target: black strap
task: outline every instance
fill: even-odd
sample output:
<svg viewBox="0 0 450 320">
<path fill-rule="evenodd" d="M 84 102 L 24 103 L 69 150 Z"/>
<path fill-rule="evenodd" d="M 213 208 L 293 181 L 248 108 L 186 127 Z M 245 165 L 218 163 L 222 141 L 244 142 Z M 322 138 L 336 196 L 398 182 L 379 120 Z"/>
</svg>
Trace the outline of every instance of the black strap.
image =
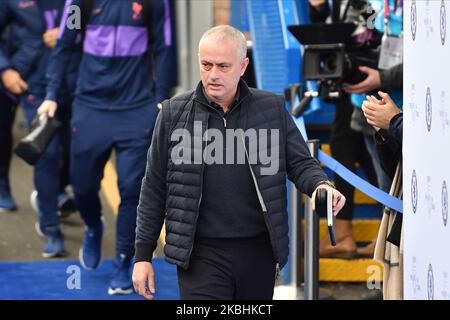
<svg viewBox="0 0 450 320">
<path fill-rule="evenodd" d="M 143 0 L 143 16 L 145 20 L 145 22 L 147 26 L 148 33 L 149 45 L 153 43 L 154 39 L 153 37 L 152 24 L 153 17 L 152 16 L 152 0 Z"/>
<path fill-rule="evenodd" d="M 334 0 L 332 3 L 332 22 L 335 23 L 340 21 L 340 13 L 341 1 L 339 0 Z"/>
<path fill-rule="evenodd" d="M 189 96 L 189 97 L 183 105 L 177 112 L 173 118 L 172 115 L 172 108 L 170 107 L 171 101 L 170 99 L 163 102 L 162 104 L 162 108 L 166 107 L 169 115 L 170 121 L 169 131 L 169 135 L 168 136 L 170 137 L 174 130 L 183 112 L 189 103 L 194 103 L 193 99 L 192 99 L 195 93 L 195 91 L 193 91 Z M 167 102 L 165 106 L 164 102 Z"/>
<path fill-rule="evenodd" d="M 83 0 L 81 12 L 81 29 L 82 39 L 84 40 L 86 32 L 86 28 L 91 16 L 93 8 L 93 4 L 94 0 Z"/>
<path fill-rule="evenodd" d="M 350 7 L 351 1 L 348 1 L 345 8 L 344 13 L 342 17 L 342 22 L 345 22 L 347 17 L 348 11 Z"/>
</svg>

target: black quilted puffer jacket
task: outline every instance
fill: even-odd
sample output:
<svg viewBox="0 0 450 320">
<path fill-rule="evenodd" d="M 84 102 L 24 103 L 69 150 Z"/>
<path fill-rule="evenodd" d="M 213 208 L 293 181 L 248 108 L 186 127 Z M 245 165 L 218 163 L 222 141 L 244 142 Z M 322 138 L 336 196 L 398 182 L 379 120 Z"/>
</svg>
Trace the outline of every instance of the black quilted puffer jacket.
<svg viewBox="0 0 450 320">
<path fill-rule="evenodd" d="M 204 133 L 208 126 L 209 112 L 203 100 L 199 98 L 202 93 L 201 82 L 195 91 L 180 95 L 162 103 L 162 109 L 158 117 L 148 155 L 146 172 L 143 179 L 137 217 L 135 261 L 151 261 L 164 221 L 166 228 L 166 244 L 164 250 L 167 261 L 187 270 L 193 246 L 202 194 L 203 173 L 205 164 L 174 164 L 170 156 L 176 142 L 171 142 L 170 135 L 175 129 L 184 128 L 193 134 L 194 121 L 201 121 Z M 250 88 L 241 80 L 239 87 L 240 91 L 238 105 L 234 107 L 239 109 L 239 127 L 245 131 L 250 128 L 257 129 L 279 129 L 279 169 L 275 175 L 261 175 L 261 168 L 268 167 L 258 162 L 249 166 L 257 194 L 268 230 L 277 266 L 280 269 L 286 264 L 289 252 L 286 177 L 293 181 L 299 190 L 311 196 L 316 186 L 327 178 L 316 159 L 311 157 L 305 142 L 293 120 L 285 108 L 283 97 L 271 93 Z M 249 143 L 244 138 L 246 151 Z M 275 147 L 270 145 L 268 138 L 268 148 Z"/>
</svg>

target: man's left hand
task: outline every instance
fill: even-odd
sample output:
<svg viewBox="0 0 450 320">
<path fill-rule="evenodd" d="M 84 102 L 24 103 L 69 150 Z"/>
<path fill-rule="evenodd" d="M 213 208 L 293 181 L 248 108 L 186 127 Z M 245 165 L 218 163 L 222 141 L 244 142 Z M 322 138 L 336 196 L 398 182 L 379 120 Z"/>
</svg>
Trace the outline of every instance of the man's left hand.
<svg viewBox="0 0 450 320">
<path fill-rule="evenodd" d="M 356 84 L 345 87 L 345 92 L 355 94 L 360 94 L 367 93 L 380 88 L 381 84 L 380 74 L 379 71 L 368 67 L 363 66 L 358 68 L 363 73 L 367 74 L 367 78 L 361 82 Z"/>
<path fill-rule="evenodd" d="M 333 188 L 327 184 L 320 184 L 314 191 L 312 195 L 312 209 L 315 210 L 315 201 L 316 193 L 319 188 L 328 189 L 326 190 L 332 191 L 333 195 L 332 205 L 333 209 L 332 210 L 334 215 L 336 216 L 340 211 L 343 207 L 345 205 L 346 199 L 338 190 Z"/>
</svg>

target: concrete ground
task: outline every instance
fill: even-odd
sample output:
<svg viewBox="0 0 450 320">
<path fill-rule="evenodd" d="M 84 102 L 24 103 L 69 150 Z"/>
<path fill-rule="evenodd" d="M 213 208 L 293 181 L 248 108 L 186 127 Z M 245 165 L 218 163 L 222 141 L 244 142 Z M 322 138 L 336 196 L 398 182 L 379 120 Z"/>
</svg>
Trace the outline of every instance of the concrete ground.
<svg viewBox="0 0 450 320">
<path fill-rule="evenodd" d="M 34 190 L 33 175 L 33 168 L 15 155 L 13 155 L 10 176 L 12 191 L 18 205 L 18 210 L 14 212 L 0 212 L 0 262 L 7 261 L 31 261 L 46 260 L 41 255 L 44 243 L 43 239 L 39 237 L 35 230 L 35 224 L 37 220 L 37 215 L 31 207 L 29 199 L 30 193 Z M 61 228 L 65 238 L 66 249 L 68 254 L 64 259 L 77 259 L 80 246 L 82 242 L 84 229 L 84 224 L 77 212 L 65 219 L 61 219 Z M 115 216 L 102 195 L 103 211 L 106 222 L 106 227 L 104 235 L 102 251 L 104 258 L 110 258 L 114 256 L 115 223 Z M 20 125 L 23 119 L 21 110 L 18 110 L 14 130 L 14 146 L 20 139 L 28 132 Z"/>
</svg>

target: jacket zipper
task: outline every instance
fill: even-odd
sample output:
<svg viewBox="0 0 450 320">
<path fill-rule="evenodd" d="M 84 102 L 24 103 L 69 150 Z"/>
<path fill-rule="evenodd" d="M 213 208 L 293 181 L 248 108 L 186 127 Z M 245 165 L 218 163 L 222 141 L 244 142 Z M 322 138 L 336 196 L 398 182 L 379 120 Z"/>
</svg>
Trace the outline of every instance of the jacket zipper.
<svg viewBox="0 0 450 320">
<path fill-rule="evenodd" d="M 201 175 L 200 186 L 200 197 L 198 202 L 197 211 L 195 219 L 195 221 L 193 233 L 191 239 L 191 245 L 188 256 L 190 258 L 191 255 L 193 250 L 195 234 L 196 232 L 197 224 L 199 213 L 199 211 L 202 199 L 203 187 L 203 182 L 204 166 L 202 165 Z"/>
<path fill-rule="evenodd" d="M 224 124 L 225 129 L 227 126 L 227 122 L 226 118 L 221 115 L 219 111 L 215 109 L 208 104 L 203 103 L 202 101 L 196 100 L 195 101 L 197 102 L 207 107 L 207 108 L 212 110 L 218 114 L 222 117 Z M 227 115 L 228 116 L 238 108 L 238 106 L 249 96 L 245 96 L 240 100 L 242 101 L 237 102 L 237 103 L 233 108 Z"/>
<path fill-rule="evenodd" d="M 118 23 L 114 26 L 113 27 L 114 32 L 113 41 L 113 58 L 116 58 L 117 46 L 117 26 L 120 24 Z M 111 112 L 113 103 L 111 102 L 110 106 L 109 107 L 109 112 L 110 110 Z M 116 18 L 116 22 L 118 22 L 118 20 L 120 19 Z"/>
<path fill-rule="evenodd" d="M 114 29 L 113 47 L 113 56 L 115 59 L 116 55 L 117 39 L 117 26 L 115 26 Z"/>
<path fill-rule="evenodd" d="M 114 27 L 114 43 L 113 52 L 113 56 L 115 59 L 117 52 L 117 39 L 118 27 L 120 24 L 120 17 L 117 17 L 116 15 L 116 21 L 117 23 Z"/>
<path fill-rule="evenodd" d="M 195 219 L 194 228 L 191 239 L 191 246 L 188 254 L 189 260 L 192 253 L 194 244 L 194 240 L 196 231 L 198 218 L 199 214 L 199 211 L 201 204 L 203 193 L 203 189 L 204 169 L 204 164 L 202 164 L 201 170 L 200 189 L 200 195 L 197 207 L 197 210 Z M 203 145 L 203 140 L 202 143 Z"/>
</svg>

